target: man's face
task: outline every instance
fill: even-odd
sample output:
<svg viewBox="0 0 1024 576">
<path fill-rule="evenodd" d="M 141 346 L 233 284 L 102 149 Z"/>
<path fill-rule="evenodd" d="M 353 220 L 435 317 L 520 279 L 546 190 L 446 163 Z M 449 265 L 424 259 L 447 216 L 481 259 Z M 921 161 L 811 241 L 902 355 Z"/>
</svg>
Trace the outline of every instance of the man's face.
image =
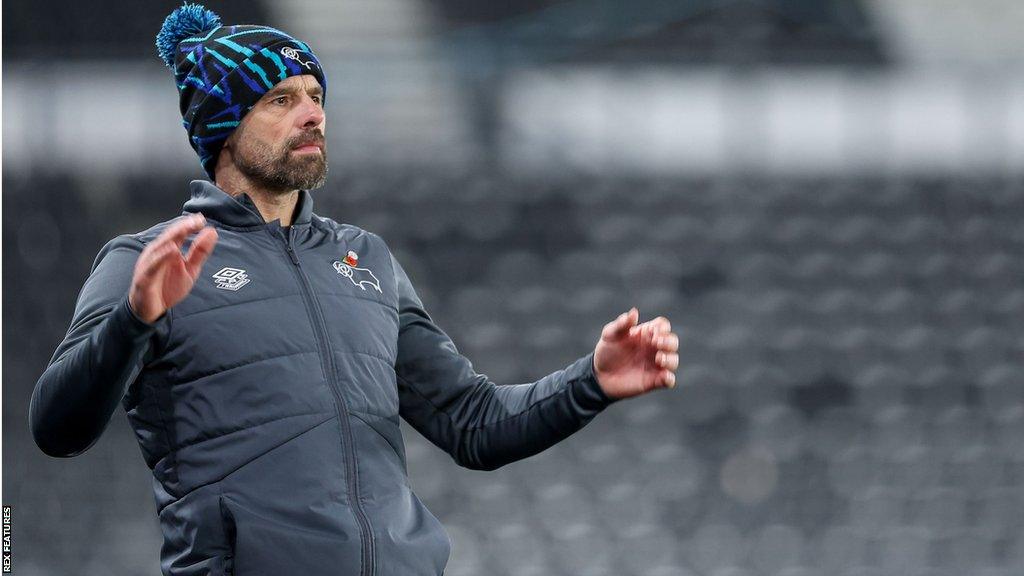
<svg viewBox="0 0 1024 576">
<path fill-rule="evenodd" d="M 290 77 L 278 83 L 262 97 L 243 119 L 226 144 L 232 151 L 232 160 L 238 170 L 263 188 L 272 191 L 284 192 L 299 189 L 314 189 L 324 185 L 327 173 L 326 144 L 324 136 L 326 117 L 322 106 L 323 90 L 313 75 L 300 75 Z"/>
</svg>

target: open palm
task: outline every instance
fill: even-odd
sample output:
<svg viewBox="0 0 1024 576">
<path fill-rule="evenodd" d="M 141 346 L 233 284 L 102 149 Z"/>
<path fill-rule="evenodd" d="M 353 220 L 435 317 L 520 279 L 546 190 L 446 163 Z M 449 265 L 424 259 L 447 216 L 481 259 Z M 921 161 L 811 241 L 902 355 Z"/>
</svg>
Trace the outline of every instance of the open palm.
<svg viewBox="0 0 1024 576">
<path fill-rule="evenodd" d="M 204 227 L 205 219 L 201 214 L 197 214 L 178 221 L 169 227 L 143 250 L 136 264 L 129 299 L 132 309 L 142 320 L 151 323 L 164 314 L 166 310 L 180 301 L 191 291 L 205 261 L 212 251 L 217 239 L 217 231 L 211 227 Z M 181 249 L 187 236 L 195 232 L 199 232 L 193 241 L 187 255 L 183 257 Z"/>
</svg>

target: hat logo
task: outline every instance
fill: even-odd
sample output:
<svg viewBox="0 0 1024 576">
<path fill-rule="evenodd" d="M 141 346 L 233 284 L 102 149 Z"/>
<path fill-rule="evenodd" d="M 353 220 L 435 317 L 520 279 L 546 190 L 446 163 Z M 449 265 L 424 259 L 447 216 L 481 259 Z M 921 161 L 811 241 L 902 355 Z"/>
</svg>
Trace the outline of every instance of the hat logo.
<svg viewBox="0 0 1024 576">
<path fill-rule="evenodd" d="M 317 63 L 312 60 L 304 61 L 299 57 L 299 53 L 296 49 L 292 47 L 287 46 L 281 48 L 280 52 L 285 57 L 295 61 L 302 65 L 307 69 L 311 69 L 310 66 Z"/>
</svg>

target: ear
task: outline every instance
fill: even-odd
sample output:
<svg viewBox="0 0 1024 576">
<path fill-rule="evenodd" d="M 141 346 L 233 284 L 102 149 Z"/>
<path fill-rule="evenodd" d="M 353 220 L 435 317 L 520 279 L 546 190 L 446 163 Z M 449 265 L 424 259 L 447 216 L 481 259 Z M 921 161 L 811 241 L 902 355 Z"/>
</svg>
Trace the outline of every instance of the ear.
<svg viewBox="0 0 1024 576">
<path fill-rule="evenodd" d="M 233 158 L 233 153 L 229 144 L 231 141 L 231 137 L 225 141 L 220 150 L 214 167 L 214 179 L 215 183 L 221 180 L 220 176 L 225 174 L 228 167 L 232 164 Z"/>
<path fill-rule="evenodd" d="M 237 137 L 238 133 L 238 126 L 235 129 L 228 137 L 224 142 L 221 149 L 223 153 L 223 151 L 232 149 Z"/>
</svg>

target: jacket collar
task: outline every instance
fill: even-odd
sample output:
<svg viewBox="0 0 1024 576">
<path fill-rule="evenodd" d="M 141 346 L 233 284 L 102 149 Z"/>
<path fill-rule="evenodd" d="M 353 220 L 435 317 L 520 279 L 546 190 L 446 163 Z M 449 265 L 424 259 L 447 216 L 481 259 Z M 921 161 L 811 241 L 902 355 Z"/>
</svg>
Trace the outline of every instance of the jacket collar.
<svg viewBox="0 0 1024 576">
<path fill-rule="evenodd" d="M 244 193 L 233 197 L 209 181 L 203 180 L 194 180 L 190 182 L 191 198 L 183 205 L 183 211 L 190 213 L 201 213 L 208 218 L 227 225 L 236 227 L 259 226 L 267 224 L 250 197 Z M 312 195 L 306 190 L 300 190 L 295 217 L 292 223 L 296 225 L 308 224 L 311 220 L 313 203 Z"/>
</svg>

